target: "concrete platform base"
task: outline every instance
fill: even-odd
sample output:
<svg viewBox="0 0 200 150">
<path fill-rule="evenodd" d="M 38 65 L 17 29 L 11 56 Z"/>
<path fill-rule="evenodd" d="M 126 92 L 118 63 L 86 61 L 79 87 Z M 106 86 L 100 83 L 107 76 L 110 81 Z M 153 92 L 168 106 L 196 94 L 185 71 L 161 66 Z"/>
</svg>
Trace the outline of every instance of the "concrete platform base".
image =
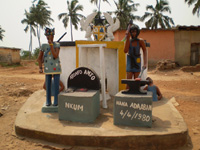
<svg viewBox="0 0 200 150">
<path fill-rule="evenodd" d="M 46 106 L 46 101 L 43 105 L 42 109 L 40 110 L 44 113 L 57 113 L 58 111 L 58 106 Z"/>
<path fill-rule="evenodd" d="M 182 117 L 169 100 L 165 99 L 159 102 L 153 103 L 153 121 L 152 128 L 134 127 L 121 126 L 117 126 L 113 124 L 113 100 L 108 101 L 109 109 L 100 109 L 100 114 L 97 118 L 94 123 L 80 123 L 65 121 L 59 121 L 57 113 L 42 113 L 41 109 L 45 100 L 45 92 L 42 90 L 36 92 L 32 95 L 30 97 L 23 106 L 18 113 L 15 124 L 15 131 L 17 135 L 51 142 L 64 145 L 77 146 L 105 147 L 115 149 L 169 149 L 181 147 L 187 142 L 187 136 L 188 134 L 187 127 Z"/>
</svg>

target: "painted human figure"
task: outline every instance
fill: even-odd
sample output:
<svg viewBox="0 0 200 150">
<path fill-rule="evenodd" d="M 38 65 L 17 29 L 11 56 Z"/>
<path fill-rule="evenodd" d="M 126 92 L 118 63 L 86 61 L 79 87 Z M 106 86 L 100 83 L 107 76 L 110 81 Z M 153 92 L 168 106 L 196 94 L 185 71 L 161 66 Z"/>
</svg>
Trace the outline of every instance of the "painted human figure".
<svg viewBox="0 0 200 150">
<path fill-rule="evenodd" d="M 53 42 L 54 34 L 54 29 L 46 28 L 45 31 L 45 35 L 47 38 L 48 44 L 42 44 L 38 59 L 39 65 L 39 72 L 42 73 L 43 73 L 42 63 L 44 60 L 44 68 L 46 87 L 46 106 L 50 106 L 52 104 L 51 101 L 51 91 L 52 75 L 54 79 L 54 87 L 55 85 L 54 91 L 55 95 L 54 96 L 54 101 L 53 106 L 57 106 L 58 104 L 59 85 L 60 80 L 61 68 L 59 57 L 60 45 L 58 42 Z"/>
<path fill-rule="evenodd" d="M 147 53 L 146 46 L 144 40 L 138 38 L 140 31 L 139 27 L 136 25 L 132 25 L 129 30 L 128 29 L 126 33 L 127 37 L 125 44 L 124 51 L 126 54 L 127 52 L 127 64 L 126 69 L 127 75 L 127 79 L 132 79 L 134 77 L 135 80 L 139 75 L 141 71 L 141 60 L 140 48 L 142 48 L 143 52 L 143 57 L 144 65 L 142 67 L 145 68 L 146 68 L 147 64 Z"/>
<path fill-rule="evenodd" d="M 144 89 L 144 90 L 151 91 L 153 94 L 153 101 L 157 101 L 162 99 L 162 95 L 159 88 L 155 85 L 154 86 L 153 80 L 149 77 L 148 76 L 146 80 L 150 81 L 149 82 L 148 84 Z"/>
</svg>

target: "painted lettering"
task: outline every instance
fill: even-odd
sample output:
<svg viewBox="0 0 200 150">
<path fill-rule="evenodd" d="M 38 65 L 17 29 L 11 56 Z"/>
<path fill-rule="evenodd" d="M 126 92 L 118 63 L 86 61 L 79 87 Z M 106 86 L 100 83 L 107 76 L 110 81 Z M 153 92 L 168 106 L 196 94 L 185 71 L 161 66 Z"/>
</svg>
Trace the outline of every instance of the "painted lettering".
<svg viewBox="0 0 200 150">
<path fill-rule="evenodd" d="M 75 77 L 81 74 L 82 74 L 82 70 L 77 70 L 77 71 L 70 75 L 70 80 L 71 80 Z"/>
<path fill-rule="evenodd" d="M 119 113 L 122 119 L 126 119 L 125 118 L 132 120 L 135 119 L 139 120 L 143 122 L 149 122 L 151 119 L 152 118 L 148 115 L 141 113 L 136 112 L 138 111 L 134 111 L 134 113 L 129 111 L 130 110 L 121 110 Z"/>
<path fill-rule="evenodd" d="M 126 102 L 120 101 L 116 101 L 116 105 L 127 107 L 128 107 L 128 103 Z"/>
<path fill-rule="evenodd" d="M 86 70 L 85 69 L 84 74 L 89 76 L 91 79 L 91 80 L 95 80 L 95 76 L 90 70 Z"/>
<path fill-rule="evenodd" d="M 95 76 L 93 76 L 92 75 L 91 80 L 95 80 Z"/>
<path fill-rule="evenodd" d="M 139 109 L 137 110 L 142 110 L 151 111 L 152 109 L 152 105 L 143 104 L 135 103 L 131 103 L 130 108 Z"/>
<path fill-rule="evenodd" d="M 66 101 L 65 106 L 65 108 L 72 109 L 76 111 L 83 111 L 84 109 L 83 105 L 76 104 L 68 103 Z"/>
</svg>

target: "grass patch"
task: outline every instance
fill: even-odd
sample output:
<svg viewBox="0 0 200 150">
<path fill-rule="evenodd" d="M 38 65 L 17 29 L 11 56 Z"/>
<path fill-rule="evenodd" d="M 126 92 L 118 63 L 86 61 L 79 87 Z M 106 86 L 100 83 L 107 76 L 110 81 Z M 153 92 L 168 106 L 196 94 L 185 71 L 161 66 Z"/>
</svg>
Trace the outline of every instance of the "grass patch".
<svg viewBox="0 0 200 150">
<path fill-rule="evenodd" d="M 0 62 L 0 64 L 2 67 L 11 68 L 20 67 L 23 66 L 19 63 L 15 64 L 10 64 L 2 62 Z"/>
<path fill-rule="evenodd" d="M 36 64 L 34 65 L 39 66 L 39 63 L 37 62 L 34 63 Z"/>
</svg>

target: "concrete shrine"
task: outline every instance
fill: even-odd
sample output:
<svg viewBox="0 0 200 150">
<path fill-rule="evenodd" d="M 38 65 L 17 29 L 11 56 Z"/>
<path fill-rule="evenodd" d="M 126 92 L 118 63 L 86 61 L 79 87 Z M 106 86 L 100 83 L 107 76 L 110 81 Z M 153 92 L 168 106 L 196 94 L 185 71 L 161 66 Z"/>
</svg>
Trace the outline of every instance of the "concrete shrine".
<svg viewBox="0 0 200 150">
<path fill-rule="evenodd" d="M 141 66 L 138 78 L 130 79 L 126 79 L 126 70 L 127 60 L 124 48 L 126 44 L 122 41 L 112 41 L 114 37 L 112 33 L 119 28 L 120 23 L 118 19 L 114 20 L 108 13 L 103 13 L 109 25 L 97 24 L 93 24 L 93 20 L 98 13 L 92 13 L 86 18 L 81 20 L 82 29 L 86 31 L 86 35 L 87 41 L 63 42 L 56 43 L 48 38 L 55 33 L 47 36 L 48 43 L 45 47 L 46 53 L 45 61 L 50 63 L 45 66 L 46 71 L 55 64 L 48 60 L 54 61 L 56 56 L 57 61 L 52 69 L 55 72 L 59 67 L 59 77 L 66 89 L 58 94 L 58 85 L 57 83 L 58 104 L 56 98 L 53 105 L 49 99 L 51 92 L 49 89 L 46 97 L 44 89 L 37 91 L 31 95 L 19 111 L 16 118 L 15 125 L 15 131 L 17 135 L 38 140 L 59 144 L 66 146 L 84 146 L 94 148 L 100 147 L 104 148 L 119 149 L 170 149 L 181 148 L 186 144 L 188 135 L 188 130 L 183 118 L 170 101 L 164 97 L 161 101 L 153 102 L 152 97 L 153 93 L 148 91 L 144 91 L 143 85 L 148 84 L 147 78 L 148 64 L 145 60 L 148 54 L 147 47 L 148 43 L 142 42 L 142 49 L 138 47 L 140 43 L 140 39 L 135 38 L 138 42 L 137 46 L 131 48 L 137 49 L 139 53 L 136 60 Z M 39 67 L 41 73 L 43 72 L 42 63 L 43 56 L 41 54 Z M 47 85 L 52 85 L 50 78 Z M 45 72 L 47 77 L 53 75 Z M 59 53 L 59 59 L 54 52 Z M 94 37 L 94 41 L 92 41 L 92 33 Z M 100 15 L 99 21 L 103 20 Z M 124 84 L 128 84 L 127 89 Z M 109 94 L 109 101 L 107 97 Z"/>
</svg>

